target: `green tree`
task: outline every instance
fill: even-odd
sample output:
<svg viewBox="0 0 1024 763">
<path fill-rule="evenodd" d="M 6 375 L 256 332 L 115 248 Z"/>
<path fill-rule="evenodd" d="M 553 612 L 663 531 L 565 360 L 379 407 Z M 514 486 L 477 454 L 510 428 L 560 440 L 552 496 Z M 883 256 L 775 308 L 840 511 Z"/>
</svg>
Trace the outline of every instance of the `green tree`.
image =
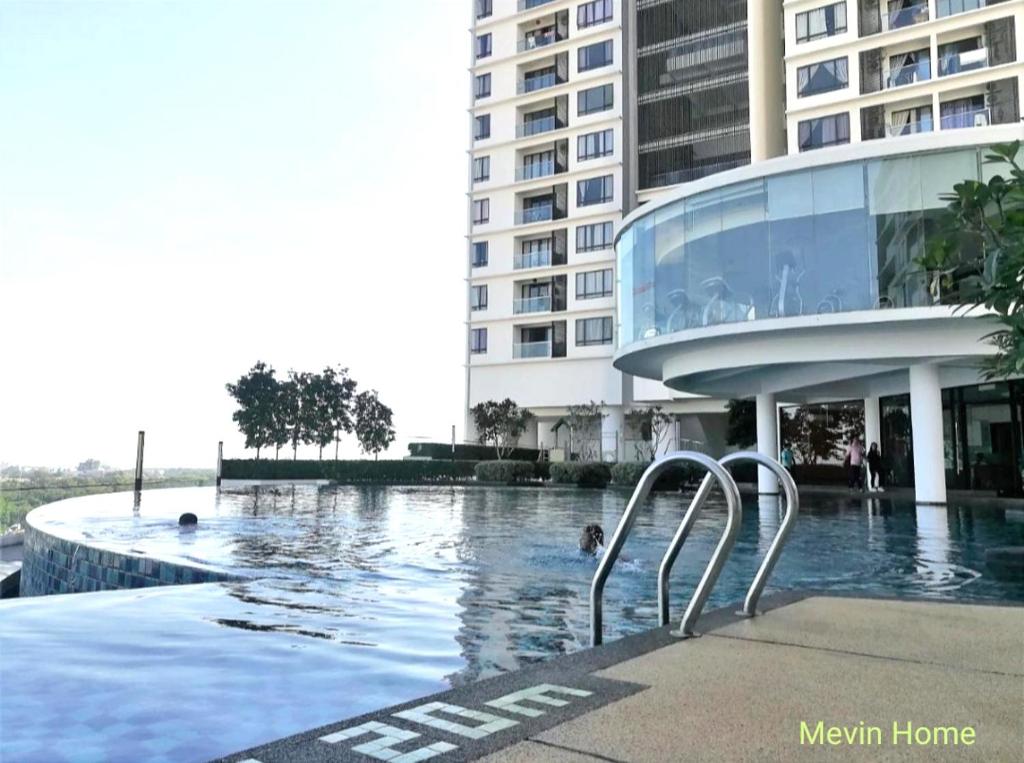
<svg viewBox="0 0 1024 763">
<path fill-rule="evenodd" d="M 279 450 L 290 442 L 295 423 L 298 419 L 300 404 L 297 385 L 293 380 L 289 379 L 279 383 L 275 397 L 270 434 L 270 442 L 275 448 L 275 459 L 279 458 Z"/>
<path fill-rule="evenodd" d="M 942 197 L 948 204 L 940 230 L 928 243 L 926 253 L 915 260 L 917 268 L 927 274 L 933 299 L 944 290 L 957 292 L 957 301 L 972 307 L 984 307 L 996 315 L 1001 327 L 988 336 L 997 351 L 985 367 L 986 378 L 1001 378 L 1024 373 L 1024 168 L 1020 162 L 1022 142 L 1018 140 L 1011 143 L 993 146 L 985 159 L 987 164 L 999 165 L 1004 174 L 995 174 L 986 182 L 969 179 L 955 185 L 951 192 Z"/>
<path fill-rule="evenodd" d="M 500 402 L 490 401 L 482 402 L 471 408 L 471 413 L 480 443 L 491 444 L 495 449 L 497 457 L 500 461 L 515 448 L 528 423 L 534 417 L 528 410 L 520 409 L 516 403 L 507 398 Z"/>
<path fill-rule="evenodd" d="M 372 453 L 376 461 L 379 453 L 387 449 L 396 437 L 392 424 L 392 410 L 380 401 L 376 390 L 369 390 L 356 395 L 354 404 L 355 420 L 355 432 L 363 453 Z"/>
<path fill-rule="evenodd" d="M 601 451 L 601 423 L 604 417 L 602 410 L 603 400 L 601 404 L 590 400 L 590 403 L 568 406 L 566 419 L 575 445 L 581 461 L 595 461 L 600 459 Z"/>
<path fill-rule="evenodd" d="M 642 442 L 637 446 L 641 454 L 652 462 L 661 450 L 661 445 L 668 435 L 675 420 L 670 414 L 665 413 L 661 406 L 651 406 L 631 410 L 626 413 L 624 418 L 627 425 L 640 435 Z"/>
<path fill-rule="evenodd" d="M 271 444 L 278 385 L 274 369 L 263 362 L 259 360 L 248 373 L 239 378 L 237 382 L 225 384 L 227 391 L 236 401 L 238 408 L 232 415 L 245 439 L 245 448 L 256 448 L 256 458 L 259 459 L 261 448 Z"/>
<path fill-rule="evenodd" d="M 341 434 L 353 432 L 353 400 L 357 384 L 349 377 L 347 368 L 340 367 L 336 369 L 328 367 L 321 373 L 324 411 L 323 422 L 335 443 L 335 460 L 338 460 Z"/>
<path fill-rule="evenodd" d="M 101 467 L 100 461 L 96 459 L 87 459 L 76 466 L 76 471 L 81 474 L 85 474 L 98 471 Z"/>
<path fill-rule="evenodd" d="M 726 440 L 728 444 L 741 448 L 747 448 L 755 445 L 757 441 L 756 428 L 756 404 L 754 400 L 748 400 L 732 399 L 727 402 L 726 407 L 728 414 L 727 431 Z"/>
</svg>

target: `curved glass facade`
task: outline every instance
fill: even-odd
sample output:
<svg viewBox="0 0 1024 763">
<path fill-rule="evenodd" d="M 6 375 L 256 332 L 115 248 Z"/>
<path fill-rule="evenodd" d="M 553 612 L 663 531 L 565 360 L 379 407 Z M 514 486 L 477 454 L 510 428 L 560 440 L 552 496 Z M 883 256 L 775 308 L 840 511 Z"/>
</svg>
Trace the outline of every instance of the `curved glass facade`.
<svg viewBox="0 0 1024 763">
<path fill-rule="evenodd" d="M 981 164 L 985 149 L 972 147 L 827 165 L 726 185 L 662 206 L 635 220 L 622 233 L 618 242 L 620 317 L 619 346 L 679 331 L 730 322 L 893 307 L 920 306 L 955 300 L 956 295 L 932 293 L 927 277 L 907 278 L 914 259 L 924 253 L 925 242 L 936 228 L 945 204 L 940 197 L 966 178 L 985 179 L 991 170 Z"/>
</svg>

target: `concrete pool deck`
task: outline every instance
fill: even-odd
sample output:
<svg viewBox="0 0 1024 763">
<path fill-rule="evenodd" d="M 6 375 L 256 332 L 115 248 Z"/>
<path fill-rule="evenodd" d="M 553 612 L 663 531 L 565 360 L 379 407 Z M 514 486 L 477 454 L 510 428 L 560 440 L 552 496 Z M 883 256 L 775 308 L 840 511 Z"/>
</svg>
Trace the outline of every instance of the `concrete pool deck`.
<svg viewBox="0 0 1024 763">
<path fill-rule="evenodd" d="M 765 616 L 746 620 L 725 608 L 708 613 L 699 624 L 702 637 L 678 642 L 663 628 L 301 734 L 224 758 L 234 762 L 416 760 L 560 761 L 794 760 L 830 754 L 853 760 L 1019 760 L 1024 758 L 1024 607 L 979 605 L 789 593 L 764 598 Z"/>
</svg>

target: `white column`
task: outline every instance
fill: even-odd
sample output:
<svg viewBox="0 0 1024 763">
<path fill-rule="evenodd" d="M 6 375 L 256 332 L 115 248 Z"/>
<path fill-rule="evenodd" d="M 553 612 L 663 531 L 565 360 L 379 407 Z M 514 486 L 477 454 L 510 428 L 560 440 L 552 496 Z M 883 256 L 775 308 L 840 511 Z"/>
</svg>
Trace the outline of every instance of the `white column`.
<svg viewBox="0 0 1024 763">
<path fill-rule="evenodd" d="M 756 395 L 756 422 L 757 452 L 777 460 L 779 456 L 778 439 L 778 416 L 775 395 L 768 393 Z M 758 490 L 760 494 L 778 494 L 779 490 L 777 477 L 769 470 L 758 466 Z"/>
<path fill-rule="evenodd" d="M 876 395 L 875 397 L 868 397 L 864 399 L 864 417 L 865 421 L 864 444 L 865 448 L 869 448 L 872 442 L 881 444 L 880 411 L 879 399 Z"/>
<path fill-rule="evenodd" d="M 625 427 L 624 422 L 624 411 L 622 406 L 610 406 L 603 409 L 604 417 L 601 424 L 601 460 L 610 461 L 623 461 L 623 439 Z"/>
<path fill-rule="evenodd" d="M 756 162 L 786 153 L 783 138 L 784 118 L 784 100 L 783 37 L 781 3 L 767 2 L 763 0 L 747 0 L 747 38 L 751 161 Z"/>
<path fill-rule="evenodd" d="M 946 495 L 942 406 L 938 370 L 937 365 L 919 364 L 909 368 L 909 378 L 913 440 L 913 453 L 916 500 L 921 503 L 946 504 Z"/>
</svg>

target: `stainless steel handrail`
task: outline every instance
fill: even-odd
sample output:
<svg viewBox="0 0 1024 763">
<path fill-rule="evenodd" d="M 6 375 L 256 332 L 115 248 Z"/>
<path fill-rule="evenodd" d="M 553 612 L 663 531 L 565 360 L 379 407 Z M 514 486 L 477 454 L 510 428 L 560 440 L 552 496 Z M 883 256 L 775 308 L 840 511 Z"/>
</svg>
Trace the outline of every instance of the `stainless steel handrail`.
<svg viewBox="0 0 1024 763">
<path fill-rule="evenodd" d="M 725 494 L 728 514 L 725 530 L 694 592 L 682 620 L 681 631 L 684 636 L 692 635 L 693 625 L 699 617 L 724 563 L 738 536 L 742 511 L 738 488 L 728 471 L 717 461 L 705 454 L 692 451 L 680 451 L 658 458 L 642 475 L 599 564 L 592 583 L 590 597 L 592 646 L 602 644 L 603 594 L 605 583 L 631 529 L 638 511 L 659 475 L 672 465 L 687 462 L 694 462 L 704 467 L 709 473 L 705 479 L 709 486 L 712 476 L 719 481 Z M 691 517 L 691 525 L 704 500 L 700 504 L 692 503 L 684 520 Z"/>
<path fill-rule="evenodd" d="M 771 470 L 780 480 L 786 500 L 786 511 L 779 528 L 761 564 L 747 593 L 740 614 L 750 617 L 756 616 L 756 605 L 794 524 L 799 510 L 799 495 L 795 482 L 790 474 L 778 461 L 751 450 L 727 455 L 718 462 L 723 467 L 739 461 L 753 461 Z M 669 575 L 677 557 L 695 521 L 701 507 L 709 495 L 713 485 L 711 474 L 706 475 L 692 501 L 676 534 L 673 538 L 659 568 L 659 612 L 661 626 L 670 622 L 669 601 Z"/>
</svg>

